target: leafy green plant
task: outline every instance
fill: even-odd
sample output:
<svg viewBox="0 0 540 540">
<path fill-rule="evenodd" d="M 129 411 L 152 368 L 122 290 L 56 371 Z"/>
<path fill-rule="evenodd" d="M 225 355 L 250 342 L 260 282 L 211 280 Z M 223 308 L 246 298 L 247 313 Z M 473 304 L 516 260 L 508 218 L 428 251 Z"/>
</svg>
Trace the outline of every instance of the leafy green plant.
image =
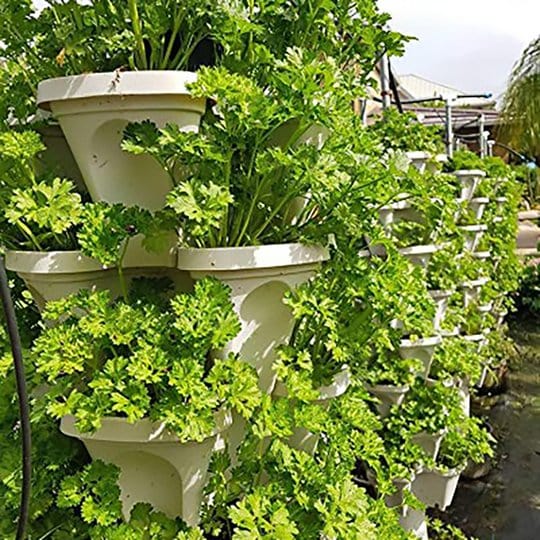
<svg viewBox="0 0 540 540">
<path fill-rule="evenodd" d="M 443 440 L 441 447 L 439 461 L 441 465 L 450 469 L 463 467 L 470 460 L 476 463 L 481 463 L 488 457 L 492 457 L 494 454 L 493 444 L 495 440 L 490 434 L 486 428 L 482 426 L 482 421 L 474 417 L 467 417 L 457 426 L 450 429 Z"/>
<path fill-rule="evenodd" d="M 55 383 L 44 396 L 48 414 L 55 418 L 70 414 L 75 415 L 80 431 L 92 431 L 98 429 L 104 416 L 120 416 L 132 423 L 145 417 L 162 422 L 182 440 L 204 440 L 215 428 L 214 413 L 221 408 L 233 408 L 247 417 L 260 400 L 256 376 L 251 367 L 231 357 L 220 360 L 210 360 L 210 352 L 224 346 L 238 331 L 239 323 L 232 310 L 226 287 L 210 278 L 197 282 L 193 293 L 179 294 L 169 301 L 167 311 L 162 311 L 158 305 L 138 300 L 131 304 L 121 302 L 113 303 L 108 292 L 83 291 L 77 295 L 49 303 L 43 317 L 56 325 L 47 328 L 37 339 L 31 352 L 37 373 L 44 382 Z"/>
<path fill-rule="evenodd" d="M 438 153 L 443 151 L 444 147 L 440 131 L 438 127 L 429 127 L 420 123 L 414 114 L 410 113 L 401 113 L 396 109 L 390 108 L 385 110 L 381 118 L 376 121 L 370 128 L 385 150 L 414 151 L 424 151 L 432 153 Z"/>
</svg>

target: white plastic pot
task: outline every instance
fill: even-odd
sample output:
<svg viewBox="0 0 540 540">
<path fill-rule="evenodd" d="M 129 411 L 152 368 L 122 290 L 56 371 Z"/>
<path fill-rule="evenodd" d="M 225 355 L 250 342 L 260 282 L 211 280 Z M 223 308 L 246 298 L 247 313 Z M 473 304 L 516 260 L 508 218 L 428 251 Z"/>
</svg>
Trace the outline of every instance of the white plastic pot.
<svg viewBox="0 0 540 540">
<path fill-rule="evenodd" d="M 117 269 L 103 266 L 99 262 L 84 255 L 79 251 L 30 252 L 23 251 L 6 251 L 6 268 L 17 273 L 24 281 L 32 295 L 39 309 L 43 309 L 47 301 L 60 299 L 84 289 L 97 290 L 110 290 L 113 297 L 121 296 L 121 289 Z M 141 276 L 158 277 L 166 276 L 173 280 L 178 290 L 187 290 L 189 286 L 189 277 L 175 268 L 170 268 L 176 261 L 176 255 L 174 251 L 170 253 L 166 252 L 157 255 L 146 252 L 138 239 L 134 238 L 130 243 L 124 261 L 124 273 L 128 283 L 132 278 Z"/>
<path fill-rule="evenodd" d="M 480 252 L 475 252 L 472 254 L 475 259 L 484 261 L 488 260 L 493 257 L 492 256 L 490 251 L 478 251 Z"/>
<path fill-rule="evenodd" d="M 345 393 L 350 385 L 350 373 L 348 369 L 344 369 L 334 377 L 333 381 L 330 385 L 322 387 L 318 389 L 319 397 L 314 403 L 325 408 L 329 407 L 331 400 L 339 397 Z M 306 452 L 313 455 L 316 449 L 320 436 L 319 434 L 311 432 L 303 427 L 297 427 L 287 441 L 292 448 Z M 280 381 L 277 380 L 272 395 L 278 397 L 287 397 L 288 394 L 286 386 Z"/>
<path fill-rule="evenodd" d="M 453 173 L 455 177 L 459 180 L 461 186 L 460 197 L 458 198 L 465 200 L 471 200 L 474 196 L 474 194 L 481 181 L 486 177 L 486 173 L 480 170 L 460 170 Z"/>
<path fill-rule="evenodd" d="M 495 323 L 497 328 L 500 328 L 504 322 L 505 318 L 506 318 L 507 312 L 506 310 L 498 311 L 498 310 L 494 312 L 494 316 L 496 317 L 496 323 Z"/>
<path fill-rule="evenodd" d="M 426 268 L 433 254 L 441 249 L 441 246 L 437 245 L 426 245 L 422 246 L 414 246 L 406 248 L 401 248 L 398 250 L 400 254 L 404 256 L 414 264 L 421 267 Z"/>
<path fill-rule="evenodd" d="M 137 156 L 122 151 L 120 147 L 124 129 L 128 123 L 149 120 L 161 128 L 168 123 L 178 125 L 181 130 L 197 132 L 206 104 L 206 99 L 191 97 L 186 85 L 195 81 L 196 75 L 190 72 L 174 71 L 146 71 L 126 72 L 116 71 L 50 79 L 41 82 L 38 87 L 37 103 L 41 108 L 51 111 L 61 126 L 93 200 L 134 205 L 153 210 L 161 208 L 172 185 L 171 179 L 152 157 L 143 155 Z"/>
<path fill-rule="evenodd" d="M 475 384 L 476 387 L 481 388 L 483 387 L 487 377 L 489 370 L 488 366 L 484 366 L 480 375 L 478 379 Z"/>
<path fill-rule="evenodd" d="M 487 343 L 487 338 L 485 334 L 484 333 L 480 333 L 478 334 L 465 335 L 464 334 L 463 339 L 471 343 L 477 344 L 477 349 L 479 353 L 482 349 Z"/>
<path fill-rule="evenodd" d="M 114 296 L 120 295 L 120 286 L 116 269 L 103 267 L 99 262 L 85 256 L 79 251 L 51 252 L 37 252 L 7 251 L 6 256 L 6 268 L 17 273 L 22 278 L 33 297 L 39 309 L 43 309 L 48 301 L 57 300 L 84 289 L 103 290 L 109 288 Z"/>
<path fill-rule="evenodd" d="M 61 430 L 65 435 L 80 439 L 85 445 L 92 459 L 114 464 L 120 468 L 119 486 L 121 491 L 123 513 L 127 520 L 133 506 L 140 502 L 150 503 L 156 509 L 173 518 L 180 517 L 190 526 L 196 526 L 199 521 L 199 512 L 207 476 L 207 471 L 218 433 L 226 432 L 231 422 L 231 415 L 222 411 L 215 415 L 217 427 L 214 433 L 202 442 L 193 442 L 181 443 L 175 435 L 165 429 L 163 424 L 144 419 L 130 425 L 125 418 L 102 418 L 102 427 L 94 433 L 82 433 L 75 427 L 75 419 L 68 415 L 61 420 Z"/>
<path fill-rule="evenodd" d="M 392 406 L 401 404 L 409 390 L 409 386 L 407 385 L 402 386 L 386 385 L 365 385 L 365 389 L 381 401 L 375 405 L 381 418 L 387 417 Z"/>
<path fill-rule="evenodd" d="M 417 359 L 423 362 L 424 368 L 422 372 L 418 374 L 427 379 L 430 369 L 436 347 L 442 343 L 442 337 L 438 335 L 429 338 L 419 339 L 414 341 L 402 339 L 400 342 L 399 351 L 400 356 L 404 359 Z"/>
<path fill-rule="evenodd" d="M 475 219 L 477 222 L 481 220 L 484 214 L 486 206 L 487 206 L 490 200 L 486 197 L 476 197 L 469 200 L 469 206 L 473 214 Z"/>
<path fill-rule="evenodd" d="M 421 173 L 425 172 L 426 168 L 428 162 L 432 157 L 430 153 L 422 151 L 407 151 L 406 155 L 411 165 L 417 169 Z"/>
<path fill-rule="evenodd" d="M 479 313 L 483 314 L 481 315 L 486 315 L 492 312 L 493 308 L 493 302 L 491 302 L 487 304 L 479 305 L 477 308 Z"/>
<path fill-rule="evenodd" d="M 448 308 L 449 300 L 453 293 L 453 291 L 447 290 L 429 290 L 428 292 L 434 301 L 436 305 L 436 311 L 433 323 L 436 331 L 440 331 L 442 322 L 443 322 Z"/>
<path fill-rule="evenodd" d="M 475 251 L 481 238 L 488 229 L 487 225 L 467 225 L 465 226 L 460 226 L 459 229 L 463 232 L 464 236 L 465 248 L 473 253 Z"/>
<path fill-rule="evenodd" d="M 411 437 L 412 442 L 420 446 L 427 456 L 434 460 L 437 458 L 443 438 L 446 432 L 444 429 L 436 433 L 429 433 L 424 431 L 416 434 Z"/>
<path fill-rule="evenodd" d="M 402 528 L 406 531 L 413 534 L 417 538 L 421 540 L 428 540 L 428 531 L 425 511 L 414 509 L 408 506 L 406 506 L 399 516 L 399 522 Z"/>
<path fill-rule="evenodd" d="M 283 303 L 284 294 L 289 290 L 306 281 L 313 275 L 321 262 L 329 258 L 328 250 L 320 246 L 310 246 L 299 244 L 277 244 L 273 245 L 231 248 L 196 249 L 184 248 L 178 249 L 178 268 L 188 272 L 194 280 L 207 276 L 213 276 L 231 287 L 231 298 L 236 312 L 241 322 L 241 331 L 221 353 L 225 355 L 231 353 L 238 354 L 241 359 L 254 366 L 258 370 L 260 387 L 264 392 L 271 393 L 276 379 L 273 367 L 277 347 L 286 343 L 290 336 L 294 322 L 290 308 Z"/>
<path fill-rule="evenodd" d="M 456 326 L 451 330 L 440 330 L 440 335 L 444 338 L 450 338 L 454 337 L 459 336 L 461 331 L 460 326 Z"/>
<path fill-rule="evenodd" d="M 443 472 L 436 469 L 426 469 L 417 474 L 412 484 L 412 491 L 415 496 L 428 507 L 433 507 L 438 506 L 441 510 L 445 510 L 452 503 L 461 473 L 461 471 L 456 469 L 452 469 L 447 472 Z"/>
<path fill-rule="evenodd" d="M 463 293 L 463 297 L 464 307 L 467 308 L 471 303 L 476 302 L 482 288 L 490 280 L 487 278 L 480 278 L 475 280 L 463 282 L 459 285 Z"/>
<path fill-rule="evenodd" d="M 292 146 L 296 147 L 303 144 L 314 146 L 318 149 L 321 149 L 329 136 L 329 130 L 322 125 L 316 124 L 309 126 L 299 137 L 296 133 L 300 125 L 300 119 L 291 119 L 275 129 L 270 138 L 268 144 L 271 146 L 285 147 L 289 145 L 292 137 L 297 137 Z"/>
<path fill-rule="evenodd" d="M 401 200 L 382 207 L 378 210 L 380 220 L 382 225 L 386 227 L 393 223 L 397 223 L 404 220 L 418 222 L 422 223 L 424 220 L 423 216 L 417 211 L 409 201 L 405 200 Z"/>
</svg>

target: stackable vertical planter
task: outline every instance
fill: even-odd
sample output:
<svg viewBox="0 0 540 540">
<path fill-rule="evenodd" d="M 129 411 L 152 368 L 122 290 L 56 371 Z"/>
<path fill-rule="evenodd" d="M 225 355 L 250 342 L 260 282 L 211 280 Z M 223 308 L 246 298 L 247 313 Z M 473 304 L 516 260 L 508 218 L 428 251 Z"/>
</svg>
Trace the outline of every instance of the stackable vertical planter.
<svg viewBox="0 0 540 540">
<path fill-rule="evenodd" d="M 424 217 L 417 211 L 409 201 L 405 200 L 401 200 L 382 207 L 378 209 L 379 218 L 382 225 L 386 227 L 393 223 L 405 220 L 409 221 L 422 222 Z"/>
<path fill-rule="evenodd" d="M 103 266 L 97 261 L 84 255 L 79 251 L 30 252 L 25 251 L 6 251 L 6 268 L 15 272 L 22 278 L 33 297 L 39 309 L 43 309 L 46 302 L 60 299 L 84 289 L 99 290 L 110 289 L 112 297 L 120 296 L 121 291 L 117 268 Z M 173 280 L 178 290 L 188 290 L 190 282 L 189 276 L 176 269 L 176 254 L 175 249 L 158 254 L 149 253 L 143 248 L 139 239 L 135 238 L 129 244 L 124 261 L 123 267 L 126 280 L 140 276 L 157 277 L 166 276 Z"/>
<path fill-rule="evenodd" d="M 322 387 L 318 389 L 319 397 L 314 403 L 325 408 L 329 407 L 331 400 L 340 397 L 346 392 L 350 385 L 350 373 L 348 369 L 344 369 L 334 377 L 333 381 L 330 385 Z M 313 433 L 302 427 L 297 427 L 287 441 L 292 448 L 306 452 L 313 455 L 315 451 L 320 438 L 319 434 Z M 285 385 L 277 380 L 272 395 L 276 397 L 287 397 L 288 393 Z"/>
<path fill-rule="evenodd" d="M 488 278 L 479 278 L 479 279 L 468 281 L 463 282 L 458 286 L 462 289 L 464 306 L 466 308 L 472 303 L 476 302 L 479 296 L 481 290 L 484 285 L 486 285 L 489 280 Z"/>
<path fill-rule="evenodd" d="M 378 413 L 381 418 L 387 417 L 391 409 L 395 405 L 401 405 L 410 388 L 408 385 L 399 386 L 378 384 L 379 385 L 365 385 L 365 389 L 370 393 L 381 401 L 375 405 Z"/>
<path fill-rule="evenodd" d="M 412 484 L 412 492 L 417 498 L 427 506 L 432 507 L 438 506 L 442 510 L 446 509 L 452 503 L 457 487 L 461 471 L 457 469 L 452 469 L 446 472 L 443 472 L 436 469 L 426 469 L 417 474 Z"/>
<path fill-rule="evenodd" d="M 436 311 L 434 321 L 434 328 L 437 332 L 441 329 L 441 325 L 444 320 L 449 304 L 449 300 L 453 293 L 453 291 L 449 290 L 430 290 L 429 293 L 436 305 Z"/>
<path fill-rule="evenodd" d="M 234 353 L 257 369 L 261 389 L 268 394 L 272 392 L 276 378 L 272 368 L 276 355 L 276 349 L 289 339 L 293 324 L 292 311 L 282 302 L 285 292 L 308 280 L 314 273 L 322 261 L 329 259 L 328 249 L 320 246 L 308 246 L 300 244 L 277 244 L 273 245 L 232 248 L 198 249 L 184 248 L 178 249 L 178 268 L 188 272 L 194 280 L 207 276 L 213 276 L 231 287 L 231 298 L 236 312 L 241 322 L 241 331 L 222 352 L 222 354 Z"/>
<path fill-rule="evenodd" d="M 485 225 L 467 225 L 465 226 L 460 226 L 459 229 L 463 232 L 465 244 L 465 248 L 473 253 L 475 251 L 481 239 L 484 234 L 489 228 Z"/>
<path fill-rule="evenodd" d="M 486 173 L 480 170 L 460 170 L 453 173 L 453 174 L 458 180 L 461 186 L 459 199 L 470 201 L 474 196 L 474 194 L 481 181 L 486 177 Z"/>
<path fill-rule="evenodd" d="M 463 411 L 466 416 L 470 416 L 470 405 L 471 397 L 470 392 L 469 381 L 465 378 L 459 378 L 455 380 L 455 385 L 457 389 L 459 394 L 461 407 Z"/>
<path fill-rule="evenodd" d="M 119 484 L 124 516 L 128 519 L 133 506 L 140 502 L 150 503 L 155 508 L 171 517 L 181 517 L 188 525 L 195 526 L 199 520 L 199 512 L 209 464 L 218 433 L 222 433 L 227 430 L 231 423 L 231 415 L 222 411 L 215 415 L 217 428 L 211 436 L 201 442 L 191 442 L 181 443 L 175 435 L 165 429 L 163 425 L 146 419 L 131 424 L 124 418 L 102 418 L 102 427 L 92 434 L 79 432 L 75 425 L 75 419 L 68 415 L 61 420 L 61 430 L 64 434 L 81 440 L 85 445 L 92 458 L 116 465 L 120 470 Z"/>
<path fill-rule="evenodd" d="M 147 71 L 117 72 L 89 74 L 45 80 L 39 83 L 37 101 L 40 108 L 51 111 L 61 126 L 93 200 L 134 205 L 153 210 L 161 208 L 173 183 L 168 175 L 152 157 L 131 155 L 122 151 L 120 145 L 124 129 L 128 123 L 149 120 L 161 128 L 167 123 L 175 124 L 185 131 L 197 131 L 206 103 L 204 99 L 192 97 L 187 88 L 188 84 L 195 81 L 196 75 L 190 72 L 176 71 Z"/>
<path fill-rule="evenodd" d="M 433 336 L 433 337 L 415 340 L 407 340 L 403 339 L 400 341 L 399 352 L 400 356 L 404 359 L 408 359 L 410 358 L 422 361 L 424 367 L 423 372 L 418 374 L 426 378 L 428 377 L 435 350 L 442 342 L 442 336 Z"/>
<path fill-rule="evenodd" d="M 416 434 L 411 437 L 412 442 L 420 446 L 427 456 L 434 460 L 437 458 L 443 438 L 445 434 L 445 430 L 440 430 L 439 432 L 433 433 L 429 433 L 424 431 Z"/>
<path fill-rule="evenodd" d="M 447 154 L 442 154 L 432 155 L 431 153 L 422 151 L 410 151 L 405 153 L 411 165 L 415 167 L 420 173 L 427 172 L 433 173 L 440 169 L 441 164 L 447 161 Z"/>
<path fill-rule="evenodd" d="M 469 200 L 468 204 L 473 214 L 476 221 L 480 221 L 482 219 L 486 207 L 490 201 L 490 199 L 486 197 L 475 197 Z"/>
</svg>

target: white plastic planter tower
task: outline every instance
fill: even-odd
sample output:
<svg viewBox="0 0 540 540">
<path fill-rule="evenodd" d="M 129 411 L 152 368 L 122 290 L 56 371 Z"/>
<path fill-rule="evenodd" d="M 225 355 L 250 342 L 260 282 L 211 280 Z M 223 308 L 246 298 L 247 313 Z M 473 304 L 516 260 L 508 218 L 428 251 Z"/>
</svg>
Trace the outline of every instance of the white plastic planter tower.
<svg viewBox="0 0 540 540">
<path fill-rule="evenodd" d="M 427 456 L 436 461 L 438 455 L 443 438 L 446 432 L 442 430 L 436 433 L 420 432 L 416 434 L 411 437 L 412 442 L 420 446 Z"/>
<path fill-rule="evenodd" d="M 38 85 L 37 103 L 43 109 L 51 111 L 60 124 L 79 167 L 89 192 L 94 201 L 118 202 L 130 206 L 135 205 L 152 210 L 161 208 L 172 185 L 171 179 L 151 156 L 137 156 L 122 151 L 120 146 L 124 129 L 128 123 L 149 120 L 161 128 L 168 123 L 178 125 L 181 130 L 197 132 L 200 118 L 205 109 L 205 99 L 191 97 L 186 85 L 195 81 L 196 75 L 190 72 L 174 71 L 150 71 L 118 72 L 89 74 L 45 80 Z"/>
<path fill-rule="evenodd" d="M 449 300 L 453 293 L 453 291 L 449 290 L 429 290 L 428 292 L 434 301 L 436 305 L 436 311 L 434 319 L 434 328 L 437 332 L 441 329 L 442 321 L 443 323 L 449 304 Z"/>
<path fill-rule="evenodd" d="M 487 225 L 467 225 L 465 226 L 460 226 L 459 229 L 463 231 L 465 247 L 468 251 L 474 252 L 478 246 L 481 238 L 488 229 Z"/>
<path fill-rule="evenodd" d="M 379 384 L 381 385 L 365 385 L 365 389 L 371 394 L 379 399 L 380 401 L 376 406 L 378 412 L 380 417 L 383 418 L 387 417 L 390 412 L 391 408 L 395 405 L 399 406 L 404 400 L 406 395 L 410 389 L 408 385 L 401 386 L 385 385 Z"/>
<path fill-rule="evenodd" d="M 240 333 L 222 350 L 222 354 L 234 353 L 257 369 L 261 389 L 268 394 L 272 392 L 276 378 L 273 368 L 277 347 L 286 343 L 290 336 L 294 322 L 290 308 L 283 303 L 284 293 L 308 280 L 314 273 L 322 261 L 327 260 L 329 256 L 327 249 L 319 246 L 308 246 L 300 244 L 278 244 L 274 245 L 229 248 L 198 249 L 184 248 L 178 249 L 178 268 L 189 272 L 194 281 L 205 276 L 213 276 L 231 287 L 231 299 L 241 323 Z"/>
<path fill-rule="evenodd" d="M 102 427 L 93 434 L 79 432 L 75 425 L 75 419 L 68 415 L 61 420 L 61 431 L 66 435 L 80 439 L 85 445 L 92 459 L 114 464 L 120 469 L 119 484 L 124 515 L 127 520 L 133 506 L 140 502 L 150 503 L 158 510 L 173 518 L 180 517 L 190 526 L 195 526 L 199 521 L 199 512 L 209 464 L 218 434 L 227 430 L 231 422 L 231 416 L 223 412 L 216 414 L 217 427 L 213 435 L 201 442 L 193 442 L 181 443 L 175 435 L 167 431 L 162 424 L 145 419 L 132 424 L 123 418 L 103 418 Z"/>
<path fill-rule="evenodd" d="M 319 397 L 314 403 L 324 408 L 328 408 L 332 400 L 344 395 L 350 385 L 350 373 L 348 369 L 344 369 L 334 377 L 333 382 L 329 385 L 318 389 Z M 296 427 L 287 441 L 292 448 L 306 452 L 313 455 L 315 451 L 320 438 L 319 434 L 311 432 L 303 427 Z M 276 397 L 287 397 L 288 393 L 285 385 L 279 381 L 277 381 L 274 389 L 272 395 Z"/>
<path fill-rule="evenodd" d="M 426 378 L 428 377 L 435 350 L 442 342 L 442 336 L 433 336 L 433 337 L 415 340 L 416 341 L 402 339 L 400 342 L 399 351 L 400 356 L 404 359 L 416 359 L 422 361 L 424 367 L 423 372 L 418 374 Z"/>
<path fill-rule="evenodd" d="M 459 286 L 462 289 L 464 306 L 466 308 L 472 303 L 476 302 L 480 294 L 482 287 L 488 283 L 489 279 L 487 278 L 478 278 L 478 279 L 461 283 Z"/>
<path fill-rule="evenodd" d="M 459 199 L 470 200 L 474 197 L 474 194 L 481 181 L 486 177 L 486 173 L 480 170 L 460 170 L 453 173 L 460 183 L 461 187 L 460 195 Z"/>
</svg>

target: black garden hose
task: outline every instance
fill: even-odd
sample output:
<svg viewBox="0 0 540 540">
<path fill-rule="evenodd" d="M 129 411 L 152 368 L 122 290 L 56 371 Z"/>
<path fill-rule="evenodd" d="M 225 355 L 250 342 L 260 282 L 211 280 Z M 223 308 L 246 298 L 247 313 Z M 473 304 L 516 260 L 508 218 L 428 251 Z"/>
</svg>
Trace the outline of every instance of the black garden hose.
<svg viewBox="0 0 540 540">
<path fill-rule="evenodd" d="M 22 353 L 22 349 L 15 311 L 8 283 L 3 257 L 0 256 L 0 293 L 13 355 L 22 432 L 22 471 L 23 475 L 21 501 L 17 531 L 16 540 L 25 540 L 26 532 L 29 514 L 31 491 L 31 435 L 30 416 L 28 398 Z"/>
</svg>

